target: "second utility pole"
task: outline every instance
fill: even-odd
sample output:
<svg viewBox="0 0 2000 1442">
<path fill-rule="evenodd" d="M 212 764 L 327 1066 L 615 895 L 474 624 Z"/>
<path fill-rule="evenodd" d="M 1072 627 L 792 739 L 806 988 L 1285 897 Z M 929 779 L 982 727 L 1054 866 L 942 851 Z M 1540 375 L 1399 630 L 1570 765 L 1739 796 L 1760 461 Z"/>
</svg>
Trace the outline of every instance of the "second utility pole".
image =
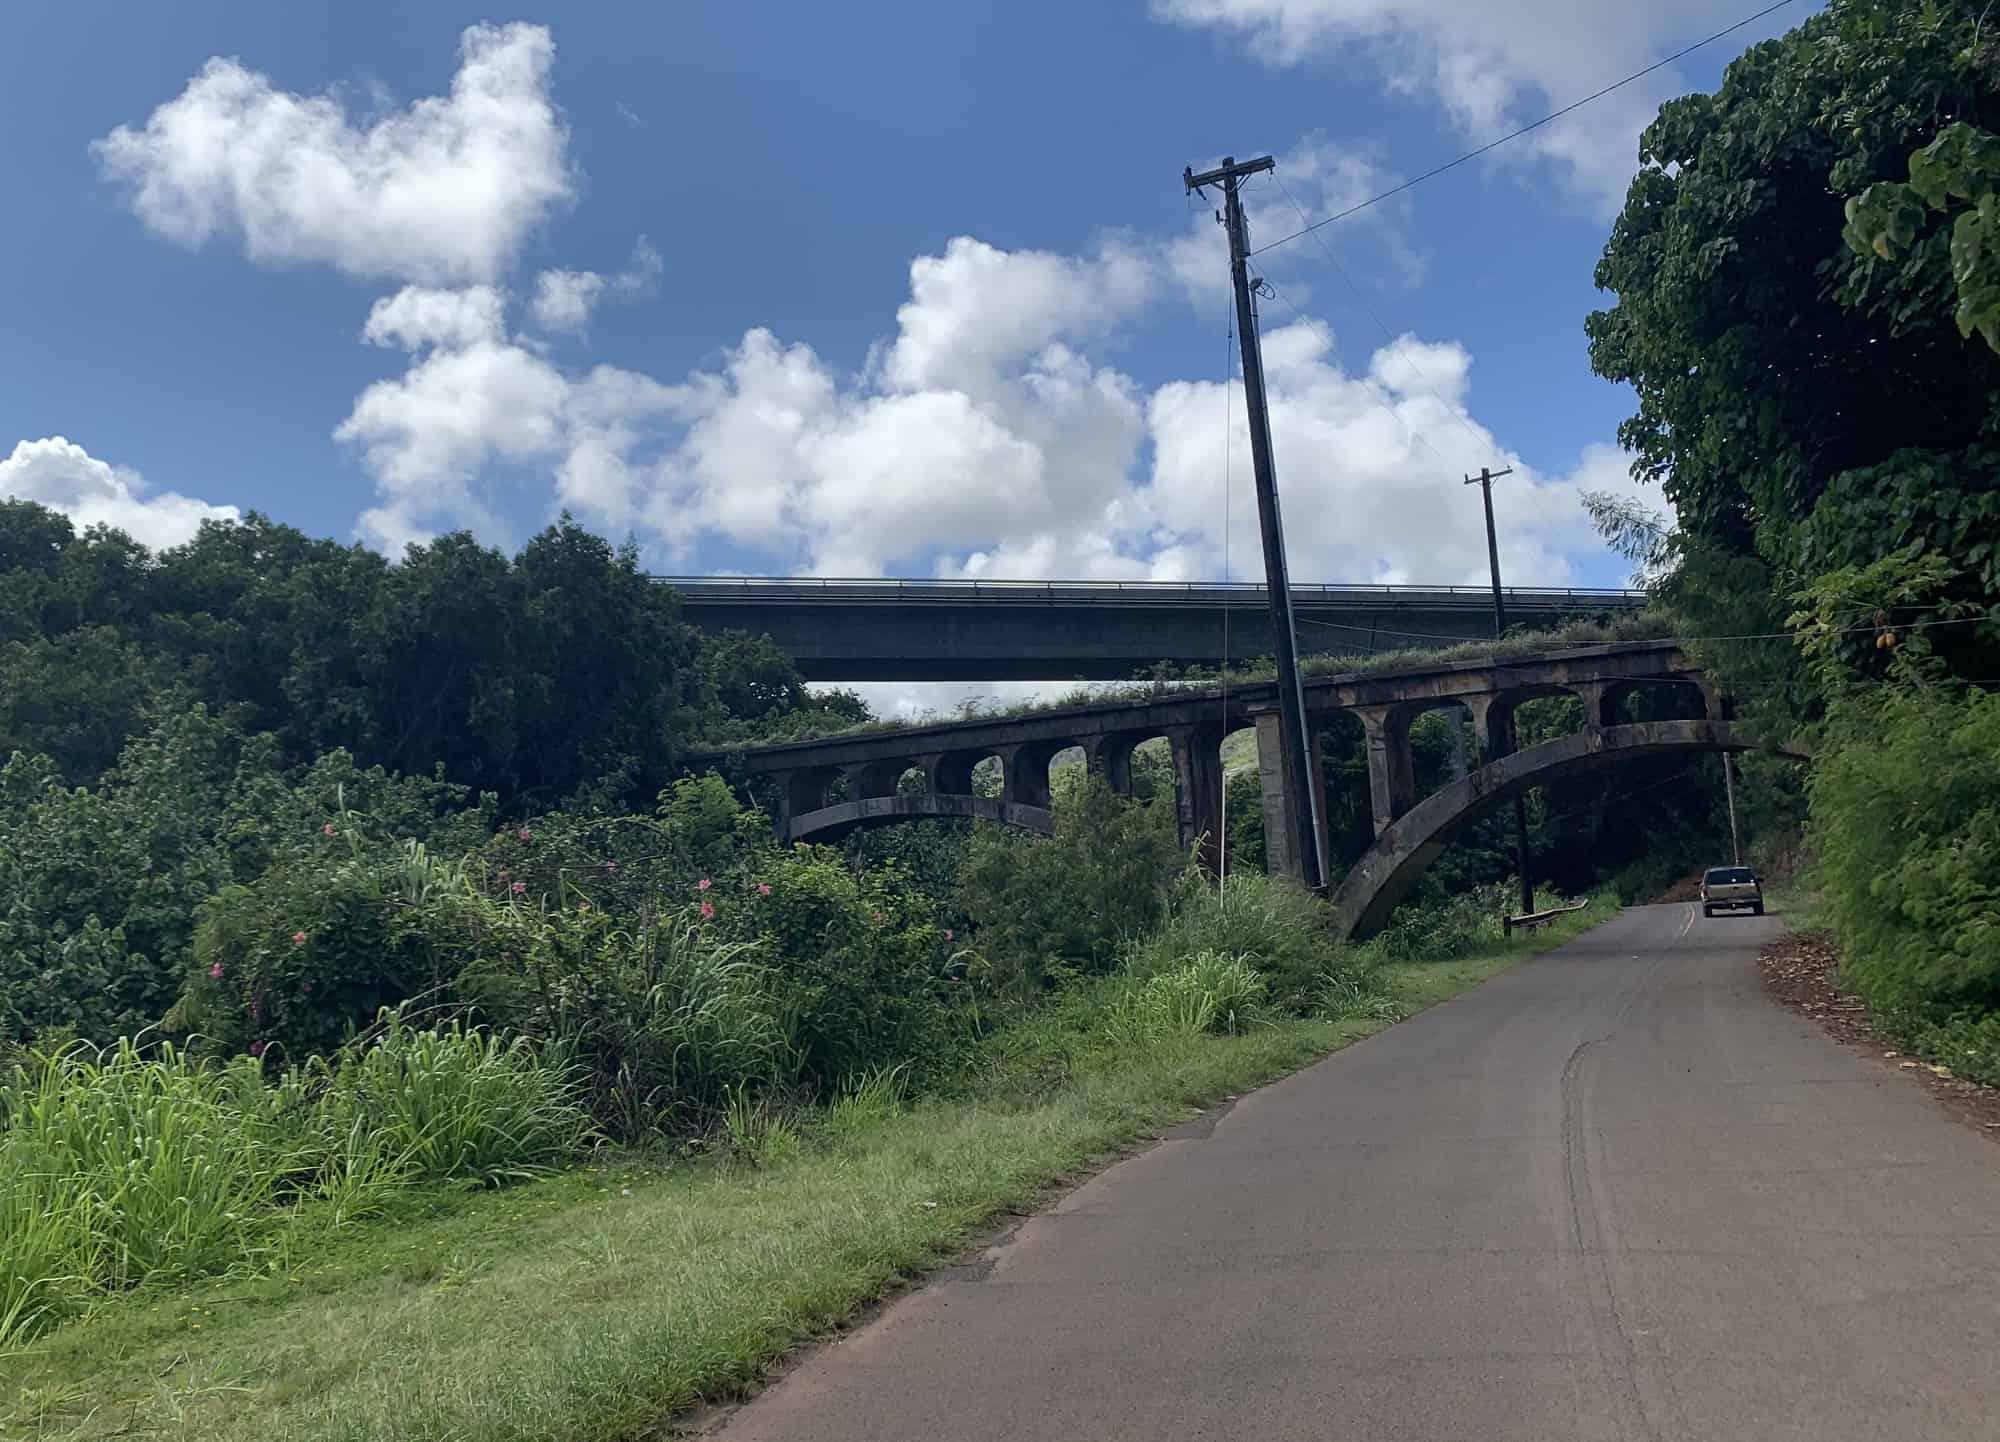
<svg viewBox="0 0 2000 1442">
<path fill-rule="evenodd" d="M 1482 488 L 1493 600 L 1496 640 L 1504 634 L 1506 621 L 1498 555 L 1491 487 L 1493 480 L 1512 474 L 1511 467 L 1494 473 L 1483 466 L 1479 477 L 1465 477 L 1465 484 L 1479 484 Z M 1533 885 L 1530 874 L 1525 796 L 1516 796 L 1513 804 L 1516 857 L 1522 915 L 1534 912 Z M 1512 714 L 1507 717 L 1509 751 L 1513 748 Z"/>
<path fill-rule="evenodd" d="M 1259 336 L 1247 264 L 1250 247 L 1238 186 L 1243 177 L 1274 168 L 1274 160 L 1269 155 L 1239 164 L 1227 156 L 1219 167 L 1199 175 L 1184 169 L 1186 191 L 1220 183 L 1226 208 L 1221 218 L 1227 230 L 1234 289 L 1267 588 L 1275 641 L 1282 774 L 1288 794 L 1292 853 L 1298 857 L 1304 885 L 1317 890 L 1327 882 L 1326 859 L 1321 850 L 1320 785 L 1304 711 L 1302 685 L 1298 674 L 1294 618 L 1275 476 Z"/>
</svg>

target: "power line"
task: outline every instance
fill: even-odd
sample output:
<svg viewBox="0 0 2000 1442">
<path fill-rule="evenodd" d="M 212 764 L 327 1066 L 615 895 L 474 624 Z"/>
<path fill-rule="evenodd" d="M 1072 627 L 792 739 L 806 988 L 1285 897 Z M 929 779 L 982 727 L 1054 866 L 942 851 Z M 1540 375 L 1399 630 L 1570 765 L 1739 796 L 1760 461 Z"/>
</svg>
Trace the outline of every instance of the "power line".
<svg viewBox="0 0 2000 1442">
<path fill-rule="evenodd" d="M 1306 229 L 1298 234 L 1311 234 L 1328 261 L 1353 293 L 1357 302 L 1394 348 L 1400 338 L 1373 307 L 1361 287 L 1324 239 L 1311 225 L 1305 211 L 1283 182 L 1282 178 L 1274 170 L 1272 177 Z M 1405 349 L 1398 354 L 1419 382 L 1473 440 L 1481 452 L 1489 448 L 1490 438 L 1479 436 L 1458 408 L 1446 401 Z M 1414 437 L 1415 429 L 1405 426 Z"/>
<path fill-rule="evenodd" d="M 1544 126 L 1669 65 L 1789 5 L 1793 0 L 1777 0 L 1759 11 L 1597 91 L 1473 150 L 1463 154 L 1390 189 L 1252 251 L 1252 255 L 1259 254 L 1350 216 L 1400 194 Z"/>
<path fill-rule="evenodd" d="M 1838 628 L 1836 634 L 1853 634 L 1883 630 L 1910 630 L 1959 625 L 2000 624 L 2000 616 L 1983 614 L 1977 616 L 1909 622 L 1890 622 L 1886 626 L 1869 623 Z M 1440 641 L 1468 644 L 1469 638 L 1462 635 L 1410 632 L 1370 626 L 1359 626 L 1300 617 L 1297 624 L 1337 630 L 1409 639 Z M 1796 640 L 1801 633 L 1790 631 L 1659 638 L 1685 642 L 1707 642 L 1765 640 Z M 1502 662 L 1509 658 L 1501 657 L 1495 659 Z"/>
</svg>

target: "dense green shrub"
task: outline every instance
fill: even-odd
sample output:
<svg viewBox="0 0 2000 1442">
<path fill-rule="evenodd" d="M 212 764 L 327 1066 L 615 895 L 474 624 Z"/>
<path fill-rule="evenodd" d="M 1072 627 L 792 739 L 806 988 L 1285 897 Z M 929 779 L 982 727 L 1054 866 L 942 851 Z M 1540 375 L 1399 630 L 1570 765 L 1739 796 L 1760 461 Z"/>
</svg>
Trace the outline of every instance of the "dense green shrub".
<svg viewBox="0 0 2000 1442">
<path fill-rule="evenodd" d="M 1309 1011 L 1322 976 L 1331 971 L 1361 975 L 1369 969 L 1334 941 L 1327 905 L 1292 881 L 1247 871 L 1233 874 L 1222 888 L 1209 885 L 1196 872 L 1185 876 L 1173 895 L 1167 916 L 1159 927 L 1133 943 L 1126 952 L 1128 968 L 1141 976 L 1166 972 L 1206 953 L 1240 956 L 1266 979 L 1272 1002 L 1290 1011 Z"/>
<path fill-rule="evenodd" d="M 1810 836 L 1834 925 L 1844 947 L 1843 975 L 1875 1006 L 2000 1007 L 2000 753 L 2000 695 L 1972 690 L 1956 696 L 1942 689 L 1902 690 L 1883 687 L 1858 693 L 1837 702 L 1830 712 L 1825 746 L 1810 781 Z"/>
<path fill-rule="evenodd" d="M 487 828 L 487 809 L 466 807 L 463 788 L 359 768 L 338 752 L 286 775 L 276 770 L 270 739 L 245 738 L 235 728 L 197 707 L 165 718 L 126 747 L 117 766 L 92 789 L 67 789 L 47 761 L 18 754 L 0 770 L 0 1038 L 28 1039 L 50 1028 L 65 1028 L 100 1043 L 159 1023 L 178 997 L 193 966 L 193 937 L 203 903 L 233 886 L 250 884 L 274 866 L 288 878 L 273 887 L 310 894 L 316 874 L 335 864 L 360 837 L 416 836 L 465 845 Z"/>
<path fill-rule="evenodd" d="M 789 1079 L 796 1069 L 793 1050 L 772 972 L 752 944 L 720 940 L 692 906 L 647 920 L 616 917 L 594 907 L 555 912 L 524 904 L 502 906 L 493 942 L 458 978 L 457 993 L 478 1015 L 508 1029 L 559 1044 L 573 1057 L 586 1086 L 592 1112 L 614 1136 L 632 1141 L 678 1127 L 697 1127 L 721 1109 L 732 1091 L 769 1087 Z"/>
<path fill-rule="evenodd" d="M 856 875 L 832 849 L 802 847 L 769 853 L 737 897 L 723 899 L 718 919 L 730 934 L 755 941 L 773 968 L 801 1076 L 822 1087 L 908 1060 L 921 1070 L 943 1062 L 952 1037 L 946 1015 L 951 993 L 961 986 L 951 966 L 956 933 L 938 922 L 931 904 L 891 865 Z"/>
<path fill-rule="evenodd" d="M 1079 783 L 1069 804 L 1058 808 L 1056 836 L 1044 840 L 994 828 L 981 828 L 968 851 L 961 879 L 960 904 L 977 928 L 977 947 L 999 976 L 1032 991 L 1071 974 L 1101 974 L 1115 965 L 1121 946 L 1150 929 L 1161 918 L 1165 886 L 1185 864 L 1175 838 L 1169 806 L 1125 800 L 1094 775 Z"/>
</svg>

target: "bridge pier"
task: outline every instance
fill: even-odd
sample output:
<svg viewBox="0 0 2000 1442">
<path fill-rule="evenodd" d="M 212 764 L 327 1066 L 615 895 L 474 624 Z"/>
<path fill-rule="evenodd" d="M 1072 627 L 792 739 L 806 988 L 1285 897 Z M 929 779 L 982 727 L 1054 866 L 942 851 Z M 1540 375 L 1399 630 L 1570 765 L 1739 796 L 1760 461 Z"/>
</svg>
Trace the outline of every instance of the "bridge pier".
<svg viewBox="0 0 2000 1442">
<path fill-rule="evenodd" d="M 793 818 L 825 807 L 829 803 L 832 784 L 839 773 L 830 767 L 807 767 L 779 773 L 773 777 L 781 798 L 776 828 L 780 837 L 787 835 L 790 823 Z"/>
<path fill-rule="evenodd" d="M 1003 769 L 1003 799 L 1011 803 L 1046 809 L 1050 804 L 1050 764 L 1055 754 L 1070 744 L 1066 739 L 1023 743 L 1002 749 L 1000 753 Z"/>
<path fill-rule="evenodd" d="M 896 794 L 900 780 L 908 765 L 900 759 L 866 763 L 845 768 L 843 773 L 847 781 L 849 800 L 860 800 Z"/>
<path fill-rule="evenodd" d="M 1297 834 L 1290 811 L 1300 790 L 1286 783 L 1277 711 L 1267 709 L 1252 713 L 1256 729 L 1267 873 L 1303 881 L 1305 873 L 1303 859 L 1295 853 L 1294 838 Z M 1323 768 L 1321 739 L 1329 718 L 1326 713 L 1308 715 L 1309 738 L 1308 753 L 1313 772 L 1309 782 L 1319 790 L 1318 844 L 1321 855 L 1332 856 L 1329 829 L 1331 802 Z"/>
<path fill-rule="evenodd" d="M 1412 717 L 1402 705 L 1373 705 L 1354 708 L 1363 725 L 1375 832 L 1379 836 L 1416 803 L 1416 785 L 1409 733 Z"/>
<path fill-rule="evenodd" d="M 1101 775 L 1116 794 L 1129 797 L 1133 790 L 1131 763 L 1133 751 L 1141 738 L 1119 734 L 1112 734 L 1093 738 L 1083 742 L 1088 770 Z"/>
<path fill-rule="evenodd" d="M 1221 847 L 1223 772 L 1220 750 L 1224 730 L 1216 724 L 1172 727 L 1167 731 L 1175 777 L 1177 831 L 1182 848 L 1193 848 L 1199 840 L 1199 862 L 1212 876 L 1217 870 Z"/>
</svg>

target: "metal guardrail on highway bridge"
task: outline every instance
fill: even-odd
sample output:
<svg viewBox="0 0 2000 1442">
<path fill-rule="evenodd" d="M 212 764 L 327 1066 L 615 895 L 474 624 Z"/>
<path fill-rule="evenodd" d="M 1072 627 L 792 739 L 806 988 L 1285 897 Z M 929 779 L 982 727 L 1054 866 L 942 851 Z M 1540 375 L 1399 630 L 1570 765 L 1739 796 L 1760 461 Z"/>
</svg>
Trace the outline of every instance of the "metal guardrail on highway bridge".
<svg viewBox="0 0 2000 1442">
<path fill-rule="evenodd" d="M 1266 604 L 1264 586 L 1234 583 L 1125 581 L 1081 582 L 652 576 L 696 600 L 766 601 L 783 604 L 823 603 L 950 604 L 971 599 L 1033 604 L 1053 602 L 1115 605 Z M 1294 601 L 1328 603 L 1490 607 L 1491 588 L 1475 585 L 1451 586 L 1294 584 Z M 1645 605 L 1646 592 L 1620 588 L 1515 588 L 1506 588 L 1504 596 L 1521 608 L 1549 607 L 1571 603 L 1624 609 Z"/>
</svg>

